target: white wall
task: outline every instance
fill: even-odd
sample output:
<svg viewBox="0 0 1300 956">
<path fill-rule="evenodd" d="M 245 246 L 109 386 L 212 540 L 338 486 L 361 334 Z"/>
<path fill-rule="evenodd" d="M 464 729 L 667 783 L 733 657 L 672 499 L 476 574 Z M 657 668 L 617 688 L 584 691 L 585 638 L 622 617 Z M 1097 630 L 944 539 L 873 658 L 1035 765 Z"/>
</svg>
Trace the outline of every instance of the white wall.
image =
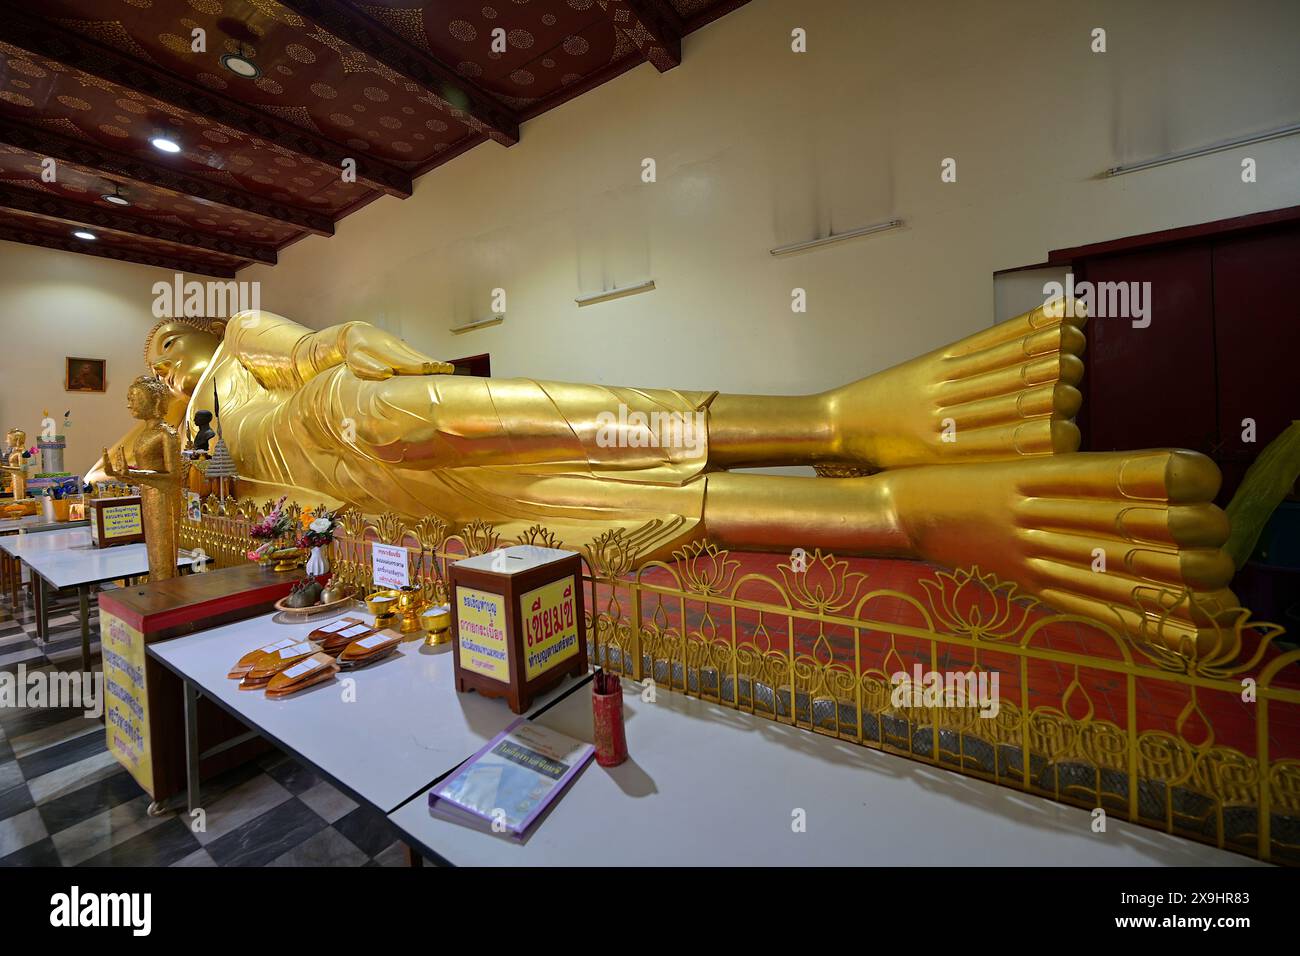
<svg viewBox="0 0 1300 956">
<path fill-rule="evenodd" d="M 994 321 L 1002 321 L 1022 314 L 1042 304 L 1047 296 L 1043 290 L 1050 283 L 1057 283 L 1063 288 L 1066 281 L 1067 267 L 1048 266 L 1004 273 L 995 277 L 993 282 L 994 302 Z"/>
<path fill-rule="evenodd" d="M 44 411 L 48 409 L 66 436 L 65 469 L 82 476 L 100 455 L 102 447 L 119 439 L 134 424 L 126 408 L 126 389 L 133 379 L 146 371 L 143 356 L 144 338 L 154 323 L 151 287 L 155 281 L 172 281 L 173 272 L 83 255 L 0 241 L 0 429 L 16 425 L 27 430 L 29 444 L 37 443 Z M 103 393 L 68 392 L 64 389 L 66 356 L 107 359 L 107 391 Z M 71 428 L 62 428 L 63 412 L 71 411 Z"/>
<path fill-rule="evenodd" d="M 864 4 L 860 0 L 754 1 L 686 39 L 683 66 L 662 75 L 647 64 L 525 125 L 518 146 L 483 145 L 420 179 L 410 200 L 385 197 L 339 223 L 334 238 L 309 237 L 283 252 L 279 266 L 244 269 L 241 279 L 261 279 L 263 306 L 317 327 L 354 318 L 378 322 L 440 359 L 490 351 L 494 375 L 764 392 L 811 391 L 893 364 L 993 321 L 995 270 L 1043 261 L 1049 249 L 1290 205 L 1300 201 L 1300 136 L 1107 180 L 1096 175 L 1110 166 L 1296 122 L 1300 111 L 1300 3 L 1044 2 Z M 892 217 L 905 219 L 906 228 L 787 259 L 772 259 L 768 248 Z M 650 293 L 578 310 L 574 296 L 649 278 L 659 286 Z M 489 314 L 491 289 L 506 288 L 508 319 L 501 325 L 455 337 L 447 327 Z M 1243 185 L 1238 164 L 1245 154 L 1258 160 L 1259 182 Z M 797 25 L 807 30 L 809 53 L 790 53 L 789 33 Z M 790 313 L 791 288 L 807 289 L 808 314 Z M 658 183 L 640 183 L 642 158 L 657 160 Z M 1108 53 L 1090 52 L 1091 29 L 1106 28 Z M 957 159 L 957 183 L 940 183 L 940 161 Z"/>
</svg>

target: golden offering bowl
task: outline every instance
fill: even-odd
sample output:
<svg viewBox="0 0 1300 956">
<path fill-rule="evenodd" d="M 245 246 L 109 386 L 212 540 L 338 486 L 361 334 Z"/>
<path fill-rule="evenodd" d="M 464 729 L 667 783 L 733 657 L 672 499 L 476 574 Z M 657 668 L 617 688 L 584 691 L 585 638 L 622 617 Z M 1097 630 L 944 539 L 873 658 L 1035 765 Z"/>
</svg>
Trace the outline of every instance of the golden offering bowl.
<svg viewBox="0 0 1300 956">
<path fill-rule="evenodd" d="M 278 572 L 295 570 L 304 566 L 307 552 L 297 547 L 277 549 L 271 552 L 270 558 L 275 562 L 273 570 Z"/>
<path fill-rule="evenodd" d="M 377 617 L 391 617 L 397 610 L 399 595 L 397 591 L 389 589 L 380 589 L 366 596 L 365 601 L 368 611 Z"/>
<path fill-rule="evenodd" d="M 450 615 L 448 607 L 440 606 L 431 606 L 423 611 L 419 616 L 420 625 L 426 633 L 425 645 L 436 646 L 450 641 Z"/>
</svg>

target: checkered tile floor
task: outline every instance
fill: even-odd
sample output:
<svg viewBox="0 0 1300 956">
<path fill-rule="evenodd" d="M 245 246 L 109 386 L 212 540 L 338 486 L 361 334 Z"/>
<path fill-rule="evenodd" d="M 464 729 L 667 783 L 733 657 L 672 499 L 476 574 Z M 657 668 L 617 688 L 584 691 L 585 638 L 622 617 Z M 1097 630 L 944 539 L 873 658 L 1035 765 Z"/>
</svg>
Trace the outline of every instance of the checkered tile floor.
<svg viewBox="0 0 1300 956">
<path fill-rule="evenodd" d="M 406 865 L 406 851 L 382 815 L 359 805 L 290 757 L 274 752 L 204 783 L 206 817 L 204 832 L 194 833 L 184 812 L 149 817 L 150 799 L 106 750 L 103 724 L 75 709 L 0 706 L 0 866 L 317 866 Z M 14 609 L 0 598 L 0 670 L 73 670 L 80 667 L 80 632 L 75 601 L 57 603 L 51 614 L 50 643 L 37 645 L 31 608 Z M 99 669 L 97 621 L 92 615 L 93 667 Z"/>
</svg>

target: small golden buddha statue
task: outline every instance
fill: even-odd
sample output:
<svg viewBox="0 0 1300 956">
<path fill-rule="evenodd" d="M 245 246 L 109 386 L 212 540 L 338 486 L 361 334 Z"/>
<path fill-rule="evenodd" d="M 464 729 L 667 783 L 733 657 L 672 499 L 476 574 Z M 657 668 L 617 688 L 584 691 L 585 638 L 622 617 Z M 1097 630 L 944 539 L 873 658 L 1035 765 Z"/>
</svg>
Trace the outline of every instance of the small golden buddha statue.
<svg viewBox="0 0 1300 956">
<path fill-rule="evenodd" d="M 23 453 L 26 443 L 27 435 L 21 428 L 13 427 L 6 433 L 6 442 L 10 449 L 6 463 L 0 466 L 0 470 L 11 476 L 11 489 L 13 501 L 18 502 L 26 499 L 26 478 L 27 470 Z"/>
<path fill-rule="evenodd" d="M 922 559 L 962 569 L 976 565 L 1064 610 L 1133 630 L 1155 619 L 1136 604 L 1139 593 L 1193 591 L 1203 602 L 1236 603 L 1226 588 L 1235 568 L 1221 549 L 1228 531 L 1225 515 L 1212 504 L 1221 477 L 1205 456 L 1181 449 L 1078 454 L 1083 311 L 1056 301 L 872 376 L 810 396 L 742 395 L 461 376 L 384 331 L 359 321 L 316 331 L 265 311 L 241 312 L 224 327 L 183 319 L 160 321 L 146 346 L 149 366 L 179 394 L 192 396 L 188 415 L 212 406 L 214 391 L 239 474 L 257 494 L 289 494 L 304 505 L 349 503 L 370 514 L 438 515 L 453 526 L 485 518 L 507 539 L 541 523 L 573 548 L 612 528 L 626 529 L 636 562 L 662 558 L 699 536 L 736 549 L 789 551 L 794 548 Z M 1215 634 L 1204 614 L 1184 604 L 1158 623 L 1171 644 Z M 828 478 L 745 474 L 731 469 L 810 464 Z"/>
<path fill-rule="evenodd" d="M 124 451 L 118 448 L 115 459 L 105 447 L 103 462 L 107 476 L 141 487 L 142 513 L 148 557 L 150 579 L 156 581 L 176 577 L 182 495 L 183 463 L 180 454 L 180 440 L 176 429 L 165 420 L 171 395 L 169 385 L 152 375 L 144 375 L 136 379 L 128 389 L 127 401 L 131 414 L 144 425 L 137 429 L 133 450 L 134 467 L 128 465 Z"/>
</svg>

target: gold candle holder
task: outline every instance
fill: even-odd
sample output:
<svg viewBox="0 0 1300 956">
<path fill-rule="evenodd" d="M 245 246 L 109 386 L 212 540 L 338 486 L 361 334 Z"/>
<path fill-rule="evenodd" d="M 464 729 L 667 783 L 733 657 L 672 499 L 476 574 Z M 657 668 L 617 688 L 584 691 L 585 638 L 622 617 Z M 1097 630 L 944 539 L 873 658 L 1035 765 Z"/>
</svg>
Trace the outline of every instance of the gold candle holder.
<svg viewBox="0 0 1300 956">
<path fill-rule="evenodd" d="M 400 631 L 404 634 L 412 633 L 421 629 L 420 612 L 425 606 L 421 587 L 416 586 L 407 586 L 398 590 L 398 612 L 401 616 Z"/>
</svg>

